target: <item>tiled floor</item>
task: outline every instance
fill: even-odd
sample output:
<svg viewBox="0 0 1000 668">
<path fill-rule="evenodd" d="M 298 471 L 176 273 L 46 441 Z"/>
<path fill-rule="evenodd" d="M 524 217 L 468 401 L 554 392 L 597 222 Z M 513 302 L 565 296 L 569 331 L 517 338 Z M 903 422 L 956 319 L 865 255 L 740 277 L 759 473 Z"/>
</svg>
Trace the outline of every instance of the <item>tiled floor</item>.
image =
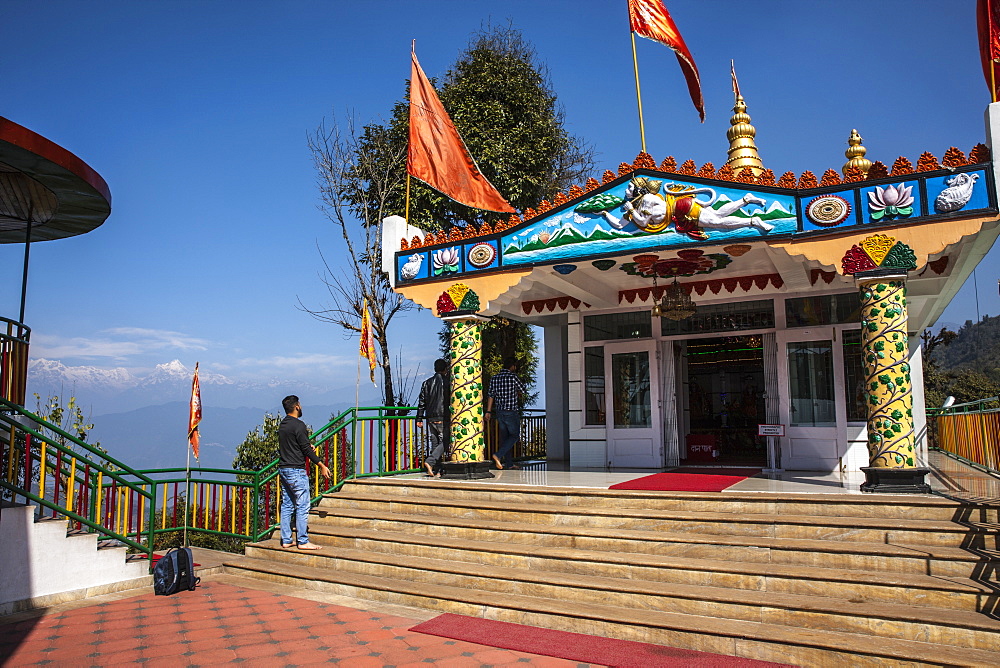
<svg viewBox="0 0 1000 668">
<path fill-rule="evenodd" d="M 458 641 L 407 631 L 422 619 L 370 611 L 263 590 L 259 585 L 241 586 L 238 579 L 225 577 L 204 581 L 196 591 L 161 598 L 148 593 L 110 599 L 0 625 L 0 666 L 107 666 L 129 664 L 148 666 L 210 666 L 230 663 L 257 666 L 300 666 L 337 664 L 354 667 L 421 666 L 511 666 L 578 667 L 586 664 Z"/>
<path fill-rule="evenodd" d="M 468 481 L 469 484 L 501 484 L 590 488 L 603 488 L 649 475 L 658 471 L 647 469 L 566 469 L 558 464 L 548 465 L 542 462 L 517 470 L 492 471 L 495 477 L 487 479 Z M 864 473 L 785 471 L 778 474 L 760 474 L 737 483 L 725 491 L 821 494 L 862 494 L 860 487 L 865 480 Z M 931 451 L 929 465 L 933 472 L 926 478 L 933 490 L 964 499 L 1000 502 L 1000 478 L 975 469 L 940 452 Z M 417 473 L 406 476 L 426 480 L 426 475 Z"/>
</svg>

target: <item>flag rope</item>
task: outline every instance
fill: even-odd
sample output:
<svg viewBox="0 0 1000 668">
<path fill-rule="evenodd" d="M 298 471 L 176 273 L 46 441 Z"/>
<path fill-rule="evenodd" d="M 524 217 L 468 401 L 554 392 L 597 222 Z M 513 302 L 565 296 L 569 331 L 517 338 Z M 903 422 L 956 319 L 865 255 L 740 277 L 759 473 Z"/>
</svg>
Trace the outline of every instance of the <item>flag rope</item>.
<svg viewBox="0 0 1000 668">
<path fill-rule="evenodd" d="M 644 122 L 638 66 L 635 35 L 635 31 L 630 31 L 635 77 L 638 107 L 639 124 L 641 139 L 641 149 L 644 154 L 646 151 L 646 145 L 644 129 Z"/>
</svg>

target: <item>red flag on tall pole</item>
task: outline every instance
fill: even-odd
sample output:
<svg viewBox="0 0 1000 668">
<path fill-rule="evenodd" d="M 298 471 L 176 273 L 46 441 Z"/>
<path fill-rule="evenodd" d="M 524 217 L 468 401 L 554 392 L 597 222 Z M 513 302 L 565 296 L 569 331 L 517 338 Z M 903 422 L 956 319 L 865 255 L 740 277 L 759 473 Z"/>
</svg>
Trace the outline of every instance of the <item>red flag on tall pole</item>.
<svg viewBox="0 0 1000 668">
<path fill-rule="evenodd" d="M 686 81 L 692 101 L 699 113 L 701 121 L 705 121 L 704 103 L 698 71 L 691 54 L 669 13 L 661 0 L 628 0 L 631 31 L 638 35 L 661 43 L 674 51 Z"/>
<path fill-rule="evenodd" d="M 407 169 L 408 174 L 461 204 L 483 210 L 515 213 L 514 209 L 479 170 L 433 87 L 420 67 L 415 51 L 411 51 L 411 75 Z"/>
<path fill-rule="evenodd" d="M 190 403 L 188 434 L 188 440 L 194 455 L 196 459 L 200 461 L 200 443 L 199 424 L 202 418 L 202 409 L 200 393 L 199 370 L 199 364 L 196 362 L 192 384 L 192 391 Z"/>
<path fill-rule="evenodd" d="M 360 356 L 368 360 L 371 382 L 377 387 L 374 377 L 374 372 L 376 364 L 374 339 L 367 299 L 363 301 L 363 308 L 361 324 L 361 333 L 359 350 Z"/>
<path fill-rule="evenodd" d="M 977 11 L 977 21 L 979 42 L 982 66 L 984 75 L 991 94 L 991 102 L 997 102 L 1000 97 L 1000 92 L 997 88 L 998 78 L 997 71 L 1000 66 L 1000 4 L 995 0 L 978 0 Z"/>
</svg>

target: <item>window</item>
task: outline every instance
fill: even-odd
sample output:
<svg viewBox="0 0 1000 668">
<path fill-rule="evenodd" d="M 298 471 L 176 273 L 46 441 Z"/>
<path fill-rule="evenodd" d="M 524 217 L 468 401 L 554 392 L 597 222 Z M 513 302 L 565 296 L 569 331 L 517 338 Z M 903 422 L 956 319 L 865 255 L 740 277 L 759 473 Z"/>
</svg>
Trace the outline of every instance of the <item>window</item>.
<svg viewBox="0 0 1000 668">
<path fill-rule="evenodd" d="M 604 355 L 603 347 L 585 347 L 584 352 L 584 387 L 585 425 L 605 425 L 605 388 Z"/>
<path fill-rule="evenodd" d="M 821 341 L 788 343 L 789 396 L 791 400 L 790 413 L 790 424 L 794 426 L 821 427 L 836 426 L 833 369 L 833 350 L 831 340 Z"/>
<path fill-rule="evenodd" d="M 629 312 L 601 315 L 584 316 L 584 341 L 590 341 L 647 338 L 652 336 L 651 314 L 649 310 L 642 310 Z"/>
<path fill-rule="evenodd" d="M 700 306 L 694 315 L 681 321 L 673 321 L 667 318 L 661 318 L 661 334 L 666 335 L 734 331 L 750 329 L 774 329 L 774 309 L 772 300 L 757 300 L 746 302 L 737 302 L 704 306 Z"/>
<path fill-rule="evenodd" d="M 860 323 L 860 301 L 857 292 L 790 299 L 785 301 L 786 322 L 787 328 L 839 324 Z"/>
<path fill-rule="evenodd" d="M 842 334 L 843 355 L 847 417 L 848 422 L 867 422 L 867 415 L 865 384 L 866 375 L 863 364 L 861 334 L 860 330 L 846 330 Z"/>
<path fill-rule="evenodd" d="M 652 424 L 650 370 L 649 353 L 645 351 L 613 354 L 611 364 L 613 391 L 614 428 L 649 428 Z"/>
</svg>

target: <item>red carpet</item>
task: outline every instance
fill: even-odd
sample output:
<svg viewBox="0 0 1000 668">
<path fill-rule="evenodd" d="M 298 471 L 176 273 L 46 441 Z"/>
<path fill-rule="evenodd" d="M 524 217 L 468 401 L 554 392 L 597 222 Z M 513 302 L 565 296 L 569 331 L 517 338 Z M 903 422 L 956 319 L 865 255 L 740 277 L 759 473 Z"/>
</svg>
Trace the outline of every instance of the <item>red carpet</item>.
<svg viewBox="0 0 1000 668">
<path fill-rule="evenodd" d="M 410 631 L 517 651 L 526 652 L 586 663 L 618 667 L 650 668 L 654 666 L 683 666 L 713 668 L 784 666 L 780 664 L 638 642 L 606 638 L 452 614 L 443 614 L 429 621 L 413 626 Z"/>
<path fill-rule="evenodd" d="M 693 491 L 716 492 L 721 491 L 753 475 L 760 473 L 760 469 L 737 469 L 684 467 L 670 472 L 654 474 L 610 486 L 609 489 L 618 490 L 667 491 Z"/>
</svg>

